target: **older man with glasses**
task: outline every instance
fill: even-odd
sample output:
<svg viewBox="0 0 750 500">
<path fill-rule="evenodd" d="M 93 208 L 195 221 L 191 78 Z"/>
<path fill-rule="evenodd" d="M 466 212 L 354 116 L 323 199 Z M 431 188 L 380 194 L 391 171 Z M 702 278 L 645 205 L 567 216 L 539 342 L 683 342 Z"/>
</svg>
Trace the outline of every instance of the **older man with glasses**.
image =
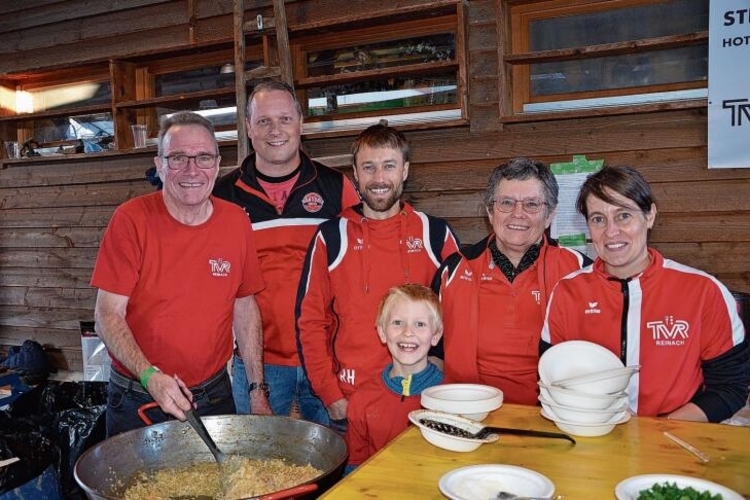
<svg viewBox="0 0 750 500">
<path fill-rule="evenodd" d="M 252 230 L 242 209 L 228 202 L 211 197 L 211 193 L 219 171 L 220 157 L 212 123 L 199 115 L 182 111 L 164 120 L 158 138 L 158 155 L 153 161 L 164 186 L 163 190 L 129 200 L 116 209 L 102 240 L 91 282 L 98 290 L 95 312 L 96 328 L 108 349 L 113 361 L 109 385 L 106 423 L 108 436 L 142 426 L 137 409 L 154 401 L 158 407 L 150 410 L 149 417 L 154 423 L 174 418 L 185 420 L 185 412 L 193 409 L 200 415 L 236 413 L 226 366 L 233 349 L 233 329 L 245 360 L 248 376 L 263 381 L 261 319 L 254 295 L 264 288 Z M 271 413 L 266 399 L 256 412 Z"/>
<path fill-rule="evenodd" d="M 445 321 L 443 351 L 445 364 L 446 382 L 480 383 L 496 387 L 503 391 L 505 402 L 536 405 L 538 393 L 537 379 L 538 347 L 546 307 L 552 288 L 562 277 L 590 263 L 590 259 L 575 251 L 558 246 L 544 234 L 553 220 L 558 200 L 558 184 L 547 165 L 527 158 L 517 158 L 496 168 L 491 175 L 485 193 L 484 202 L 493 233 L 478 243 L 447 259 L 437 273 L 432 286 L 441 298 Z"/>
</svg>

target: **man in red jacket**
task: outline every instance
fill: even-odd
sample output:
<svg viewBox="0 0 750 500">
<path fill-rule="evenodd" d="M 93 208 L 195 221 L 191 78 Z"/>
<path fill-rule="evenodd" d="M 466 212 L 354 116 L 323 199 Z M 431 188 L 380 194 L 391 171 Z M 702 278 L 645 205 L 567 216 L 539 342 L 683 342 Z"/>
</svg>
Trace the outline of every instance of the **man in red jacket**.
<svg viewBox="0 0 750 500">
<path fill-rule="evenodd" d="M 406 283 L 429 284 L 435 272 L 444 258 L 458 250 L 458 243 L 446 221 L 421 213 L 400 199 L 409 168 L 409 147 L 404 136 L 393 128 L 381 124 L 368 127 L 353 143 L 354 175 L 363 203 L 345 210 L 339 217 L 321 224 L 310 245 L 301 277 L 296 308 L 297 328 L 301 359 L 313 389 L 327 408 L 333 427 L 341 431 L 346 429 L 347 399 L 359 388 L 378 381 L 383 368 L 391 360 L 388 351 L 379 341 L 375 325 L 378 303 L 391 287 Z"/>
<path fill-rule="evenodd" d="M 218 181 L 213 194 L 242 206 L 248 216 L 255 236 L 262 273 L 267 286 L 257 297 L 263 320 L 265 386 L 246 379 L 242 358 L 236 353 L 233 362 L 233 393 L 239 414 L 252 411 L 251 400 L 264 389 L 269 391 L 269 401 L 274 414 L 288 415 L 295 399 L 302 418 L 324 424 L 328 424 L 328 416 L 319 399 L 310 391 L 309 384 L 300 365 L 295 335 L 293 306 L 299 277 L 308 244 L 318 224 L 339 214 L 343 208 L 359 203 L 359 197 L 351 182 L 341 173 L 312 160 L 300 148 L 303 117 L 299 101 L 291 88 L 283 82 L 269 81 L 256 85 L 248 102 L 247 129 L 254 151 L 243 162 L 241 166 Z"/>
</svg>

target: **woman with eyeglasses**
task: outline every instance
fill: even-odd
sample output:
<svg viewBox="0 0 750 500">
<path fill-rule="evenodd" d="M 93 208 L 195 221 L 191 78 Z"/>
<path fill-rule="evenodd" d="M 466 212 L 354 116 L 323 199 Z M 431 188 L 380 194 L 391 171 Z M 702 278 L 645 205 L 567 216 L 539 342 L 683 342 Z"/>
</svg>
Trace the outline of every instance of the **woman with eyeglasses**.
<svg viewBox="0 0 750 500">
<path fill-rule="evenodd" d="M 724 285 L 706 273 L 665 258 L 656 250 L 647 246 L 648 231 L 653 227 L 657 213 L 655 199 L 648 183 L 637 170 L 629 167 L 606 167 L 587 178 L 579 193 L 576 208 L 586 219 L 598 257 L 593 266 L 563 279 L 554 290 L 543 331 L 541 349 L 568 340 L 586 340 L 602 345 L 614 353 L 627 365 L 641 365 L 640 371 L 631 380 L 627 390 L 631 409 L 639 415 L 660 416 L 682 420 L 718 422 L 728 418 L 746 403 L 750 381 L 750 365 L 747 342 L 735 299 Z"/>
<path fill-rule="evenodd" d="M 443 351 L 446 382 L 479 383 L 494 386 L 503 391 L 505 402 L 535 405 L 538 397 L 537 374 L 539 337 L 548 298 L 553 287 L 561 278 L 589 263 L 589 259 L 576 251 L 558 246 L 544 234 L 553 219 L 558 200 L 558 185 L 548 166 L 528 158 L 516 158 L 494 170 L 490 177 L 484 198 L 484 204 L 493 232 L 480 242 L 448 258 L 435 276 L 433 288 L 441 298 L 445 321 Z"/>
</svg>

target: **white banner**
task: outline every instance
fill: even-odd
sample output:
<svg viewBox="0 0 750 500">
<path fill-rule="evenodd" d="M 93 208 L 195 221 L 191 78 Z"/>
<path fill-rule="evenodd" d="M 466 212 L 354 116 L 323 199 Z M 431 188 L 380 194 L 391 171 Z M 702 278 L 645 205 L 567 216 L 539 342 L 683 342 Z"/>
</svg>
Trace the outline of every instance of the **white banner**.
<svg viewBox="0 0 750 500">
<path fill-rule="evenodd" d="M 750 168 L 750 74 L 750 0 L 710 0 L 709 37 L 708 138 L 708 168 Z"/>
</svg>

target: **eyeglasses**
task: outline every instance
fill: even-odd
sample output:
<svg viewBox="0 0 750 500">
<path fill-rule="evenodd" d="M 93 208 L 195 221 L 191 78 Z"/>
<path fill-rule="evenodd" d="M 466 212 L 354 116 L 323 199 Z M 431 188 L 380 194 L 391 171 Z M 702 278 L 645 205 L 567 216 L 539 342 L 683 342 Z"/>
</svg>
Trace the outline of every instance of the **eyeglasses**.
<svg viewBox="0 0 750 500">
<path fill-rule="evenodd" d="M 509 213 L 513 211 L 518 203 L 521 203 L 524 212 L 531 214 L 539 213 L 545 205 L 549 205 L 545 202 L 540 200 L 534 199 L 516 200 L 512 198 L 500 198 L 492 200 L 492 201 L 496 209 L 504 213 Z"/>
<path fill-rule="evenodd" d="M 204 153 L 195 155 L 178 154 L 161 157 L 167 160 L 168 167 L 172 170 L 182 170 L 187 168 L 191 159 L 193 159 L 197 167 L 201 169 L 212 169 L 215 165 L 218 155 Z"/>
</svg>

